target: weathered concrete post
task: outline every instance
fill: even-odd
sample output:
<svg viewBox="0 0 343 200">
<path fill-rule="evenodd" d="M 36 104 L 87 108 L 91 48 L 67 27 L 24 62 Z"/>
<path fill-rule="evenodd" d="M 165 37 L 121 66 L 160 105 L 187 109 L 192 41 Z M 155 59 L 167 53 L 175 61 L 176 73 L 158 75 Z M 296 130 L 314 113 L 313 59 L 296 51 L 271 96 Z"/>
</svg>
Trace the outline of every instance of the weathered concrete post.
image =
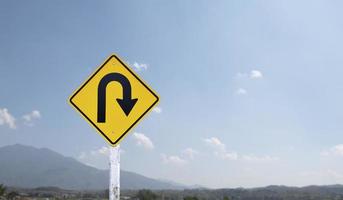
<svg viewBox="0 0 343 200">
<path fill-rule="evenodd" d="M 118 145 L 114 147 L 110 147 L 110 175 L 109 194 L 109 200 L 120 200 L 120 145 Z"/>
</svg>

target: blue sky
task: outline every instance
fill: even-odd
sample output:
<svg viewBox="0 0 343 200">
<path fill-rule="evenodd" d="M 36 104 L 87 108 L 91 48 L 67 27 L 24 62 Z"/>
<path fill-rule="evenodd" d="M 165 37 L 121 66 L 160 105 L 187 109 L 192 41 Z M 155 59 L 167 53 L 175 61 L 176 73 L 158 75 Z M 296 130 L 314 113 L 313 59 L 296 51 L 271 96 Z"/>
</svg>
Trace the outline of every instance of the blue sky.
<svg viewBox="0 0 343 200">
<path fill-rule="evenodd" d="M 343 78 L 343 58 L 341 54 L 343 43 L 342 2 L 338 1 L 186 1 L 119 1 L 63 0 L 54 2 L 41 0 L 25 1 L 0 1 L 0 83 L 1 87 L 0 106 L 0 146 L 18 143 L 41 147 L 46 147 L 99 168 L 107 168 L 107 143 L 68 105 L 67 100 L 72 93 L 110 54 L 115 53 L 132 66 L 143 79 L 151 85 L 161 98 L 158 109 L 148 115 L 122 143 L 122 168 L 155 178 L 171 180 L 187 184 L 199 184 L 211 187 L 252 187 L 274 184 L 297 185 L 343 183 L 343 125 L 341 121 L 343 117 Z"/>
</svg>

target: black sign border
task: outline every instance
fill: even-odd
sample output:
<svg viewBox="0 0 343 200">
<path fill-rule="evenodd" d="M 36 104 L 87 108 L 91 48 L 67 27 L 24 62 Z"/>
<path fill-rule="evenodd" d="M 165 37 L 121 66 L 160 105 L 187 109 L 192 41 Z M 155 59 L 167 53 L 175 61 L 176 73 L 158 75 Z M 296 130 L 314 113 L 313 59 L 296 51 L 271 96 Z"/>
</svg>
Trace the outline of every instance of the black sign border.
<svg viewBox="0 0 343 200">
<path fill-rule="evenodd" d="M 143 116 L 145 116 L 156 104 L 159 100 L 159 98 L 143 81 L 123 62 L 122 62 L 120 58 L 113 54 L 105 61 L 103 65 L 96 70 L 78 90 L 69 98 L 69 102 L 89 121 L 107 140 L 110 144 L 114 146 L 117 145 L 120 140 L 137 124 L 137 122 L 141 120 Z M 119 61 L 135 78 L 147 89 L 155 96 L 156 100 L 137 120 L 115 141 L 113 143 L 100 128 L 88 118 L 88 116 L 75 104 L 74 104 L 72 100 L 95 75 L 112 59 L 113 58 Z"/>
</svg>

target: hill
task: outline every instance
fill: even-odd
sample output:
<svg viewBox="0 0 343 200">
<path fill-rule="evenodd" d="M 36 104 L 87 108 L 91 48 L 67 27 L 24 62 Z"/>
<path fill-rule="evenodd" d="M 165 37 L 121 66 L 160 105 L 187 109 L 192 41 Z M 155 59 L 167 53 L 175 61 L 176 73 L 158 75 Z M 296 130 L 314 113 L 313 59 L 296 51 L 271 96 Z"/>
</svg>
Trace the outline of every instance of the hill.
<svg viewBox="0 0 343 200">
<path fill-rule="evenodd" d="M 66 189 L 81 190 L 106 189 L 108 186 L 109 172 L 105 170 L 100 170 L 83 164 L 73 158 L 66 157 L 46 148 L 36 148 L 17 144 L 0 148 L 0 183 L 11 186 L 27 188 L 44 187 L 48 186 L 53 187 L 57 187 Z M 131 172 L 125 171 L 121 171 L 121 187 L 124 189 L 182 189 L 181 185 L 172 184 L 170 183 L 153 179 Z"/>
</svg>

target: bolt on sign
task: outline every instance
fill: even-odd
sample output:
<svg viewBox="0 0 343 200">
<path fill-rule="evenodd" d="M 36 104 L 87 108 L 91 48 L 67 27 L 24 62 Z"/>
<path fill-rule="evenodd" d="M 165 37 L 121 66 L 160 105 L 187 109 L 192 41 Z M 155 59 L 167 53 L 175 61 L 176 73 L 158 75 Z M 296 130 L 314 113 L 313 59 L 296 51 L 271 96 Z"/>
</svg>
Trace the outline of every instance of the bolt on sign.
<svg viewBox="0 0 343 200">
<path fill-rule="evenodd" d="M 79 87 L 70 98 L 70 103 L 91 125 L 95 127 L 104 138 L 107 141 L 113 146 L 119 143 L 128 132 L 156 105 L 159 100 L 159 98 L 153 90 L 145 83 L 122 61 L 115 55 L 112 55 Z"/>
</svg>

